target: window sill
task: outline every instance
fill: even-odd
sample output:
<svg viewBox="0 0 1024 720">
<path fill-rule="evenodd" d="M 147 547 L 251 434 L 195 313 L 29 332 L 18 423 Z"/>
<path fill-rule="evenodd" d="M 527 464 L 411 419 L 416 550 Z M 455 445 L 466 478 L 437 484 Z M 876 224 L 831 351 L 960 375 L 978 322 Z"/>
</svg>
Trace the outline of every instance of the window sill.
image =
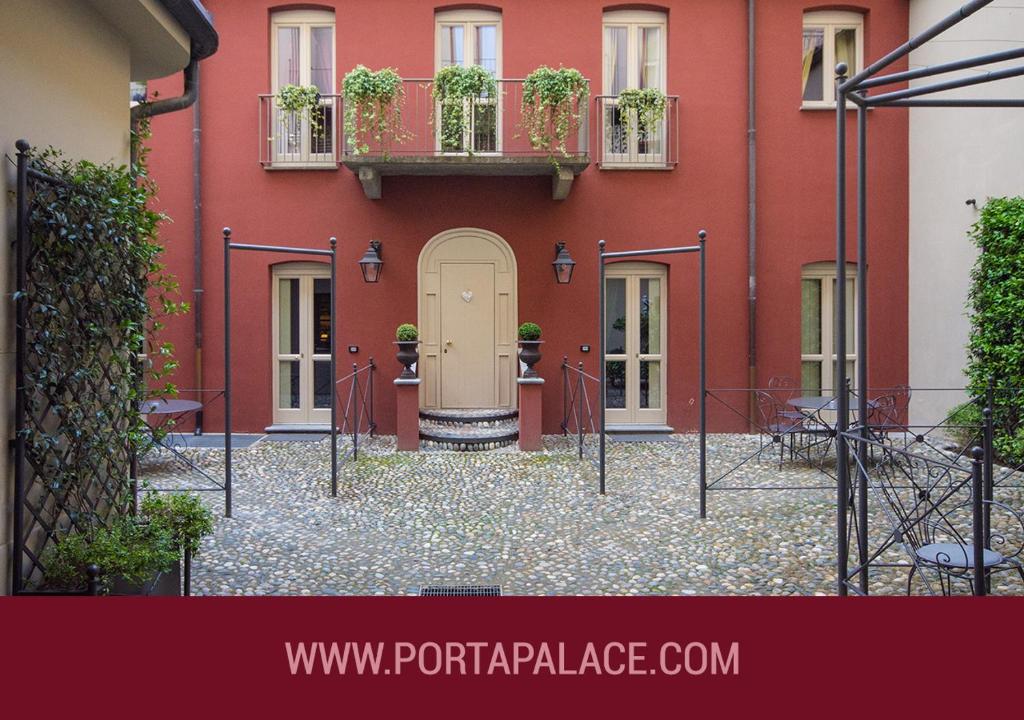
<svg viewBox="0 0 1024 720">
<path fill-rule="evenodd" d="M 263 163 L 263 168 L 268 171 L 303 170 L 330 171 L 338 171 L 338 163 L 334 161 L 328 162 L 294 163 Z"/>
<path fill-rule="evenodd" d="M 653 163 L 621 162 L 598 162 L 599 170 L 624 171 L 634 170 L 641 171 L 670 171 L 675 169 L 677 163 Z"/>
<path fill-rule="evenodd" d="M 836 102 L 825 104 L 811 104 L 805 103 L 800 106 L 800 111 L 809 111 L 813 112 L 818 111 L 822 111 L 835 112 L 836 108 Z M 851 102 L 847 102 L 847 111 L 855 111 L 860 107 L 855 103 Z"/>
</svg>

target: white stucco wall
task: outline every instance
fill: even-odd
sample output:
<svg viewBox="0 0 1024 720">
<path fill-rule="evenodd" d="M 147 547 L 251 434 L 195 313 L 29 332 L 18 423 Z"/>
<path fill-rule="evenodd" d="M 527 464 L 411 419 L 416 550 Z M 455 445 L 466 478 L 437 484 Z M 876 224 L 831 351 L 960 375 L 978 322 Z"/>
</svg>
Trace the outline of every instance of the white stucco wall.
<svg viewBox="0 0 1024 720">
<path fill-rule="evenodd" d="M 0 317 L 0 442 L 12 437 L 15 341 L 11 295 L 14 274 L 12 243 L 15 232 L 14 201 L 15 167 L 2 156 L 16 157 L 15 140 L 24 139 L 40 149 L 51 145 L 62 150 L 67 158 L 128 164 L 130 147 L 129 80 L 155 77 L 180 71 L 189 61 L 189 36 L 156 0 L 1 0 L 0 5 L 0 193 L 0 292 L 3 307 Z M 13 482 L 10 453 L 0 459 L 0 595 L 10 591 Z"/>
<path fill-rule="evenodd" d="M 975 250 L 967 235 L 979 212 L 964 202 L 974 197 L 979 208 L 990 197 L 1024 194 L 1024 109 L 983 109 L 919 108 L 910 112 L 910 177 L 909 322 L 910 334 L 909 373 L 911 387 L 963 388 L 969 323 L 965 310 L 971 268 L 975 259 Z M 910 54 L 911 68 L 971 57 L 1024 45 L 1024 5 L 1018 0 L 998 0 Z M 912 399 L 913 422 L 939 422 L 952 407 L 966 399 L 962 393 L 916 391 Z M 963 5 L 962 0 L 911 0 L 910 35 L 916 35 Z M 1024 98 L 1024 79 L 1018 78 L 953 91 L 945 96 Z"/>
</svg>

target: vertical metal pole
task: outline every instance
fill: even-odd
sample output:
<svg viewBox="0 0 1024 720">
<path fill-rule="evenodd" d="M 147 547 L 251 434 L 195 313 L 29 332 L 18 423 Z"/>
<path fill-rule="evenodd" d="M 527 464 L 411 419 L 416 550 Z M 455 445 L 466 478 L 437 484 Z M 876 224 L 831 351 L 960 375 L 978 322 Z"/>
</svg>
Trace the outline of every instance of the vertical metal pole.
<svg viewBox="0 0 1024 720">
<path fill-rule="evenodd" d="M 16 205 L 16 277 L 15 284 L 17 292 L 16 307 L 16 368 L 14 486 L 12 566 L 12 593 L 19 593 L 23 588 L 24 518 L 26 438 L 24 434 L 26 409 L 25 386 L 27 304 L 28 208 L 28 184 L 27 180 L 29 143 L 19 139 L 16 143 L 17 152 Z"/>
<path fill-rule="evenodd" d="M 985 542 L 983 516 L 984 501 L 983 496 L 983 477 L 982 460 L 986 454 L 981 447 L 975 447 L 972 451 L 973 460 L 972 465 L 972 499 L 973 561 L 974 595 L 986 595 L 984 556 Z"/>
<path fill-rule="evenodd" d="M 599 399 L 600 418 L 599 449 L 599 488 L 600 494 L 605 495 L 606 453 L 606 365 L 605 356 L 606 350 L 605 327 L 605 266 L 604 255 L 605 241 L 600 239 L 598 256 L 599 264 L 599 347 L 600 378 Z"/>
<path fill-rule="evenodd" d="M 184 596 L 191 596 L 192 555 L 192 553 L 187 548 L 184 552 L 184 562 L 183 560 L 184 572 L 183 584 L 184 590 Z"/>
<path fill-rule="evenodd" d="M 836 69 L 837 101 L 836 105 L 837 131 L 836 179 L 837 193 L 836 256 L 836 319 L 834 337 L 835 341 L 836 369 L 833 388 L 837 399 L 837 510 L 837 591 L 840 596 L 847 595 L 848 564 L 847 515 L 849 500 L 849 460 L 845 433 L 848 428 L 848 397 L 846 391 L 846 377 L 845 356 L 846 352 L 845 331 L 846 291 L 845 285 L 846 267 L 846 92 L 838 89 L 846 79 L 847 65 L 840 63 Z"/>
<path fill-rule="evenodd" d="M 986 391 L 986 404 L 983 410 L 984 425 L 983 436 L 983 447 L 985 454 L 983 463 L 984 499 L 988 501 L 993 500 L 994 473 L 993 463 L 994 459 L 994 378 L 989 376 Z M 989 549 L 991 541 L 991 504 L 985 504 L 985 547 Z"/>
<path fill-rule="evenodd" d="M 352 432 L 353 454 L 353 460 L 358 460 L 358 440 L 361 416 L 361 405 L 360 407 L 361 394 L 358 386 L 359 382 L 358 367 L 356 363 L 352 363 L 352 393 L 354 396 L 354 414 Z"/>
<path fill-rule="evenodd" d="M 585 380 L 583 375 L 584 365 L 580 360 L 578 369 L 576 393 L 577 399 L 578 451 L 579 460 L 582 460 L 584 455 L 584 435 L 583 408 L 584 384 Z"/>
<path fill-rule="evenodd" d="M 224 245 L 224 339 L 225 343 L 224 358 L 225 418 L 225 517 L 231 517 L 232 485 L 232 400 L 231 377 L 231 312 L 230 289 L 231 275 L 230 271 L 231 231 L 230 227 L 225 227 L 223 231 Z"/>
<path fill-rule="evenodd" d="M 868 307 L 867 268 L 867 199 L 866 134 L 867 108 L 858 106 L 857 204 L 857 236 L 858 258 L 856 304 L 857 310 L 856 349 L 858 406 L 860 438 L 858 445 L 858 468 L 866 470 L 868 450 L 868 356 L 867 315 Z M 857 506 L 859 565 L 861 569 L 859 574 L 860 590 L 865 594 L 869 593 L 868 550 L 868 490 L 866 472 L 859 470 L 857 474 Z M 845 317 L 841 332 L 845 333 Z M 845 368 L 845 356 L 842 360 Z"/>
<path fill-rule="evenodd" d="M 330 379 L 331 413 L 331 486 L 332 498 L 337 496 L 337 412 L 336 383 L 337 379 L 336 370 L 336 348 L 337 344 L 336 331 L 336 317 L 337 313 L 336 298 L 336 253 L 337 241 L 335 237 L 331 237 L 329 241 L 331 254 L 330 316 Z"/>
<path fill-rule="evenodd" d="M 700 493 L 699 508 L 700 518 L 706 518 L 707 485 L 706 480 L 706 439 L 707 429 L 706 406 L 706 259 L 706 231 L 702 229 L 698 233 L 700 249 L 699 255 L 700 259 L 699 338 L 699 350 L 700 354 L 699 365 L 700 400 L 699 413 L 700 435 Z"/>
</svg>

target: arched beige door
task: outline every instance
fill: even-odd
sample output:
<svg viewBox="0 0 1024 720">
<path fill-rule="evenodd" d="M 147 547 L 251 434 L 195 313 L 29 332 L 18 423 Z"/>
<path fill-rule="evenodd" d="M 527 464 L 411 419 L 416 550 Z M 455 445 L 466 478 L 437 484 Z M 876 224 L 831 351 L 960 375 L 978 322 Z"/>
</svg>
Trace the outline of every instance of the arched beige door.
<svg viewBox="0 0 1024 720">
<path fill-rule="evenodd" d="M 514 253 L 501 237 L 488 231 L 474 228 L 459 228 L 443 232 L 431 239 L 422 250 L 419 259 L 419 291 L 418 320 L 422 344 L 420 350 L 421 408 L 495 408 L 515 406 L 517 301 L 516 263 Z"/>
</svg>

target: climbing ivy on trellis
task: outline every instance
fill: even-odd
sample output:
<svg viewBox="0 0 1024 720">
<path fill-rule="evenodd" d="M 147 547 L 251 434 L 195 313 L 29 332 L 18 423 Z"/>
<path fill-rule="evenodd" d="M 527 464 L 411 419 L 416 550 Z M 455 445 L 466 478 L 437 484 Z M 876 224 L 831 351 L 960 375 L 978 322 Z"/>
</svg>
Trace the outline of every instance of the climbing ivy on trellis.
<svg viewBox="0 0 1024 720">
<path fill-rule="evenodd" d="M 439 132 L 442 150 L 448 151 L 464 149 L 472 154 L 472 147 L 464 147 L 464 139 L 474 128 L 474 114 L 482 99 L 498 103 L 497 81 L 487 70 L 479 66 L 452 65 L 439 69 L 434 77 L 432 87 L 432 98 L 440 108 L 440 125 L 435 113 L 431 120 Z M 494 123 L 498 115 L 494 113 L 482 113 L 476 117 L 476 132 L 493 132 L 493 127 L 480 128 L 480 123 Z"/>
<path fill-rule="evenodd" d="M 149 441 L 138 409 L 145 391 L 139 356 L 145 353 L 158 360 L 148 373 L 150 382 L 164 381 L 176 366 L 170 344 L 155 345 L 153 339 L 163 326 L 161 316 L 187 311 L 187 305 L 173 298 L 178 286 L 159 261 L 163 250 L 157 241 L 157 229 L 164 216 L 150 207 L 156 188 L 146 172 L 146 151 L 140 143 L 149 133 L 145 122 L 136 136 L 138 163 L 134 168 L 67 160 L 54 148 L 30 154 L 31 167 L 55 181 L 30 176 L 26 284 L 13 295 L 27 304 L 26 357 L 23 365 L 26 424 L 21 431 L 26 443 L 25 486 L 24 524 L 26 579 L 41 568 L 40 559 L 46 544 L 69 533 L 108 524 L 130 507 L 129 467 L 133 452 Z M 167 382 L 162 390 L 172 394 L 175 387 Z"/>
<path fill-rule="evenodd" d="M 524 79 L 521 105 L 522 115 L 522 126 L 534 149 L 547 151 L 553 155 L 556 151 L 567 157 L 566 142 L 571 134 L 579 130 L 582 116 L 589 94 L 589 86 L 583 75 L 576 69 L 562 67 L 556 70 L 542 65 Z"/>
<path fill-rule="evenodd" d="M 620 92 L 617 101 L 617 106 L 620 112 L 620 120 L 626 134 L 635 133 L 649 133 L 664 118 L 667 104 L 667 95 L 655 88 L 645 88 L 641 89 L 627 89 Z"/>
<path fill-rule="evenodd" d="M 968 364 L 966 369 L 972 397 L 984 398 L 990 377 L 995 384 L 993 415 L 996 452 L 1000 459 L 1017 464 L 1024 462 L 1024 390 L 1024 335 L 1024 197 L 991 198 L 980 211 L 980 218 L 971 229 L 971 238 L 980 251 L 971 275 L 971 287 L 967 303 L 971 326 L 968 347 Z"/>
<path fill-rule="evenodd" d="M 387 158 L 390 143 L 403 140 L 407 135 L 402 127 L 402 111 L 405 95 L 402 79 L 394 69 L 389 67 L 374 71 L 360 64 L 345 75 L 343 82 L 344 114 L 344 132 L 347 141 L 356 155 L 367 153 L 370 149 L 370 142 L 381 145 L 383 154 Z"/>
</svg>

